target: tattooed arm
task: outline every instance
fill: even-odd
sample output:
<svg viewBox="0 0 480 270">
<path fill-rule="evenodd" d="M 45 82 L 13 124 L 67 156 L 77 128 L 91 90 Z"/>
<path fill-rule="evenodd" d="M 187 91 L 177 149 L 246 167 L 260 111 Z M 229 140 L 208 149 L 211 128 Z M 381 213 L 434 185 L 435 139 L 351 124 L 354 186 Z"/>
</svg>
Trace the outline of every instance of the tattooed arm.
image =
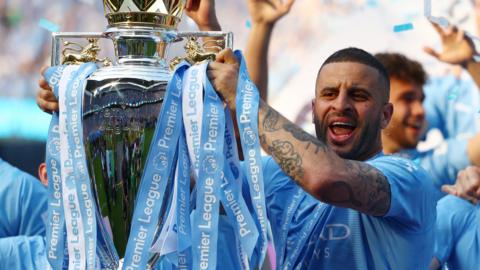
<svg viewBox="0 0 480 270">
<path fill-rule="evenodd" d="M 259 135 L 263 149 L 273 157 L 283 170 L 287 174 L 306 191 L 321 201 L 338 206 L 351 208 L 370 215 L 381 216 L 388 212 L 390 205 L 390 186 L 385 176 L 375 168 L 364 162 L 342 159 L 332 150 L 319 140 L 292 123 L 261 100 L 259 112 Z"/>
<path fill-rule="evenodd" d="M 390 207 L 390 186 L 385 176 L 375 168 L 363 162 L 347 160 L 341 158 L 324 144 L 292 123 L 261 100 L 259 108 L 259 134 L 262 146 L 278 163 L 283 171 L 287 174 L 307 192 L 321 201 L 338 206 L 351 208 L 370 215 L 381 216 L 387 213 Z M 218 54 L 217 61 L 209 64 L 208 75 L 216 90 L 221 94 L 231 110 L 235 110 L 235 101 L 238 71 L 238 64 L 231 50 L 227 49 Z"/>
</svg>

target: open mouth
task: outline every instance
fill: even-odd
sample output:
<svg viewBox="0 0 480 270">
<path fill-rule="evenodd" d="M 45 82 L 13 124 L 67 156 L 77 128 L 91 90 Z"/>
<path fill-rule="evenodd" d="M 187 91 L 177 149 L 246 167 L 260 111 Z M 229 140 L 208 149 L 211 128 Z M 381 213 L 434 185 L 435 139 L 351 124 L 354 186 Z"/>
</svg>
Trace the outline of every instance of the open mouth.
<svg viewBox="0 0 480 270">
<path fill-rule="evenodd" d="M 347 142 L 352 136 L 356 128 L 356 126 L 354 123 L 345 121 L 333 121 L 328 127 L 328 132 L 331 139 L 333 143 L 338 144 L 343 144 Z"/>
</svg>

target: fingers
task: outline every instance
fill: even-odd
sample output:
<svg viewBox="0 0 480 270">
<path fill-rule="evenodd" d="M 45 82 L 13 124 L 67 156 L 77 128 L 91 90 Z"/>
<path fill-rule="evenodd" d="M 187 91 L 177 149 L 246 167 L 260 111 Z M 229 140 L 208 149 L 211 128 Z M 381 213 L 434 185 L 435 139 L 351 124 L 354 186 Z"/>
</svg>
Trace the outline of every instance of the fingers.
<svg viewBox="0 0 480 270">
<path fill-rule="evenodd" d="M 430 22 L 434 28 L 441 38 L 444 38 L 445 37 L 445 33 L 441 26 L 438 23 L 431 21 Z"/>
<path fill-rule="evenodd" d="M 45 112 L 50 113 L 55 111 L 55 112 L 59 110 L 58 103 L 58 102 L 52 91 L 44 89 L 40 89 L 37 93 L 36 100 L 37 104 L 40 108 L 42 110 Z"/>
<path fill-rule="evenodd" d="M 41 78 L 39 81 L 38 86 L 42 89 L 51 91 L 51 88 L 48 83 L 44 78 Z"/>
<path fill-rule="evenodd" d="M 195 0 L 187 0 L 186 4 L 185 5 L 185 9 L 188 11 L 192 9 L 192 7 L 193 3 L 191 3 Z"/>
<path fill-rule="evenodd" d="M 456 196 L 459 196 L 457 191 L 454 185 L 442 185 L 443 186 L 441 188 L 442 192 Z"/>
<path fill-rule="evenodd" d="M 437 51 L 430 47 L 425 47 L 423 48 L 424 52 L 425 52 L 430 55 L 438 59 L 440 58 L 440 53 L 437 52 Z"/>
<path fill-rule="evenodd" d="M 49 67 L 50 66 L 43 66 L 40 68 L 40 72 L 43 77 L 45 72 Z"/>
<path fill-rule="evenodd" d="M 295 1 L 296 0 L 287 0 L 284 5 L 286 7 L 287 11 L 289 11 L 293 5 Z"/>
<path fill-rule="evenodd" d="M 230 48 L 226 48 L 219 53 L 216 58 L 216 62 L 228 64 L 238 64 L 237 58 L 235 56 L 233 52 Z"/>
<path fill-rule="evenodd" d="M 450 194 L 466 200 L 475 205 L 479 203 L 479 198 L 474 196 L 471 196 L 465 193 L 460 191 L 458 187 L 454 185 L 443 185 L 441 189 L 442 189 L 442 191 L 448 194 Z"/>
</svg>

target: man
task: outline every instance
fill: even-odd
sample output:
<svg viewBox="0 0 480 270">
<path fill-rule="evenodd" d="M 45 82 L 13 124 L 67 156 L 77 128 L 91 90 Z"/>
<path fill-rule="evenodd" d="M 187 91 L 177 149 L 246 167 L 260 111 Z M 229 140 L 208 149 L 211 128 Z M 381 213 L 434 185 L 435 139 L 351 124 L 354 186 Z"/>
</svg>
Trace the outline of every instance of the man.
<svg viewBox="0 0 480 270">
<path fill-rule="evenodd" d="M 409 160 L 382 155 L 381 130 L 388 125 L 393 111 L 392 104 L 388 103 L 389 93 L 389 80 L 385 69 L 373 56 L 359 49 L 349 48 L 337 52 L 328 58 L 320 69 L 317 79 L 314 106 L 314 119 L 317 139 L 296 126 L 261 100 L 259 108 L 259 135 L 263 149 L 273 156 L 264 161 L 265 190 L 268 216 L 272 227 L 277 255 L 277 264 L 283 269 L 426 269 L 431 259 L 435 213 L 435 204 L 431 196 L 433 189 L 429 175 L 422 169 Z M 224 50 L 215 62 L 209 65 L 209 77 L 230 108 L 235 110 L 235 103 L 238 72 L 238 62 L 230 50 Z"/>
<path fill-rule="evenodd" d="M 478 203 L 480 199 L 480 168 L 471 166 L 466 169 L 461 171 L 456 182 L 454 195 L 449 195 L 440 200 L 437 206 L 436 236 L 434 257 L 430 269 L 432 270 L 441 269 L 441 266 L 446 266 L 450 269 L 476 270 L 480 264 L 480 206 Z"/>
<path fill-rule="evenodd" d="M 0 158 L 0 217 L 0 269 L 46 269 L 47 261 L 45 256 L 41 257 L 37 256 L 38 254 L 45 253 L 45 245 L 44 241 L 45 231 L 45 225 L 44 220 L 47 208 L 47 190 L 40 182 L 32 176 L 12 166 Z"/>
<path fill-rule="evenodd" d="M 435 193 L 437 201 L 444 195 L 440 192 L 442 185 L 453 184 L 459 171 L 470 165 L 480 165 L 480 133 L 471 138 L 450 138 L 442 142 L 440 146 L 428 151 L 420 152 L 415 149 L 421 138 L 425 122 L 425 110 L 422 104 L 425 98 L 423 87 L 428 77 L 419 62 L 409 59 L 405 56 L 397 53 L 381 53 L 374 56 L 384 65 L 389 75 L 391 90 L 390 101 L 395 109 L 390 124 L 382 132 L 382 139 L 385 153 L 398 155 L 415 160 L 433 176 L 432 178 L 437 189 Z M 449 191 L 446 186 L 444 191 Z"/>
</svg>

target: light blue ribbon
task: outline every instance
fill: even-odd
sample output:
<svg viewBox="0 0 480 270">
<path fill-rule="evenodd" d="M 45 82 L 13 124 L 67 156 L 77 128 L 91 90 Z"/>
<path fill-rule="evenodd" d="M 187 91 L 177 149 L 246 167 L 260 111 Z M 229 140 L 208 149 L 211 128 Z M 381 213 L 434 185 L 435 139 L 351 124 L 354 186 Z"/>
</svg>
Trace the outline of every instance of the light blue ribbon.
<svg viewBox="0 0 480 270">
<path fill-rule="evenodd" d="M 256 216 L 256 220 L 257 226 L 260 232 L 260 248 L 259 265 L 262 265 L 266 254 L 267 246 L 267 227 L 268 225 L 266 212 L 264 188 L 260 147 L 258 133 L 258 118 L 259 96 L 258 90 L 249 78 L 244 59 L 240 51 L 236 50 L 235 54 L 240 64 L 239 76 L 238 80 L 236 102 L 236 115 L 241 141 L 246 171 L 247 180 L 248 180 L 251 199 Z"/>
<path fill-rule="evenodd" d="M 96 64 L 92 63 L 81 64 L 76 75 L 68 88 L 68 98 L 66 99 L 67 115 L 67 126 L 69 147 L 73 152 L 71 156 L 75 178 L 74 182 L 79 202 L 81 218 L 83 225 L 83 231 L 85 242 L 86 265 L 88 270 L 93 270 L 96 266 L 96 244 L 97 234 L 96 213 L 95 215 L 96 208 L 91 191 L 90 180 L 87 168 L 85 151 L 83 143 L 82 110 L 84 88 L 86 83 L 86 78 L 97 69 Z"/>
<path fill-rule="evenodd" d="M 65 222 L 63 206 L 62 191 L 62 184 L 60 168 L 60 145 L 59 122 L 58 112 L 53 112 L 48 134 L 48 138 L 46 146 L 46 158 L 48 181 L 49 198 L 48 203 L 48 218 L 46 234 L 47 258 L 52 268 L 56 270 L 62 269 L 63 261 L 63 257 L 65 246 Z M 58 84 L 61 78 L 63 72 L 64 66 L 57 67 L 48 69 L 45 73 L 45 77 L 57 98 L 58 98 Z"/>
<path fill-rule="evenodd" d="M 197 201 L 196 205 L 197 209 L 194 213 L 193 239 L 192 245 L 193 251 L 193 269 L 216 269 L 217 253 L 218 227 L 221 177 L 224 159 L 223 152 L 225 125 L 225 118 L 222 101 L 207 78 L 205 82 L 204 110 L 203 114 L 201 139 L 199 176 L 197 182 Z"/>
<path fill-rule="evenodd" d="M 224 177 L 222 180 L 222 203 L 228 215 L 235 225 L 236 226 L 235 230 L 237 239 L 240 241 L 241 247 L 247 258 L 251 258 L 258 239 L 259 234 L 257 228 L 244 199 L 241 193 L 243 177 L 243 175 L 239 160 L 236 139 L 234 136 L 234 130 L 230 111 L 227 107 L 225 110 L 226 122 L 224 154 L 225 158 L 224 167 Z"/>
<path fill-rule="evenodd" d="M 186 144 L 185 131 L 183 127 L 180 136 L 178 146 L 178 180 L 177 203 L 177 239 L 178 241 L 177 246 L 178 250 L 177 254 L 178 256 L 177 260 L 179 269 L 191 269 L 191 235 L 190 212 L 190 161 Z"/>
<path fill-rule="evenodd" d="M 183 73 L 188 66 L 183 65 L 177 68 L 170 82 L 169 82 L 153 139 L 150 148 L 140 186 L 137 196 L 130 234 L 125 255 L 123 269 L 129 270 L 136 269 L 145 269 L 150 258 L 149 252 L 157 227 L 160 210 L 162 209 L 166 187 L 174 165 L 175 165 L 174 158 L 181 129 L 182 117 L 181 101 Z"/>
</svg>

